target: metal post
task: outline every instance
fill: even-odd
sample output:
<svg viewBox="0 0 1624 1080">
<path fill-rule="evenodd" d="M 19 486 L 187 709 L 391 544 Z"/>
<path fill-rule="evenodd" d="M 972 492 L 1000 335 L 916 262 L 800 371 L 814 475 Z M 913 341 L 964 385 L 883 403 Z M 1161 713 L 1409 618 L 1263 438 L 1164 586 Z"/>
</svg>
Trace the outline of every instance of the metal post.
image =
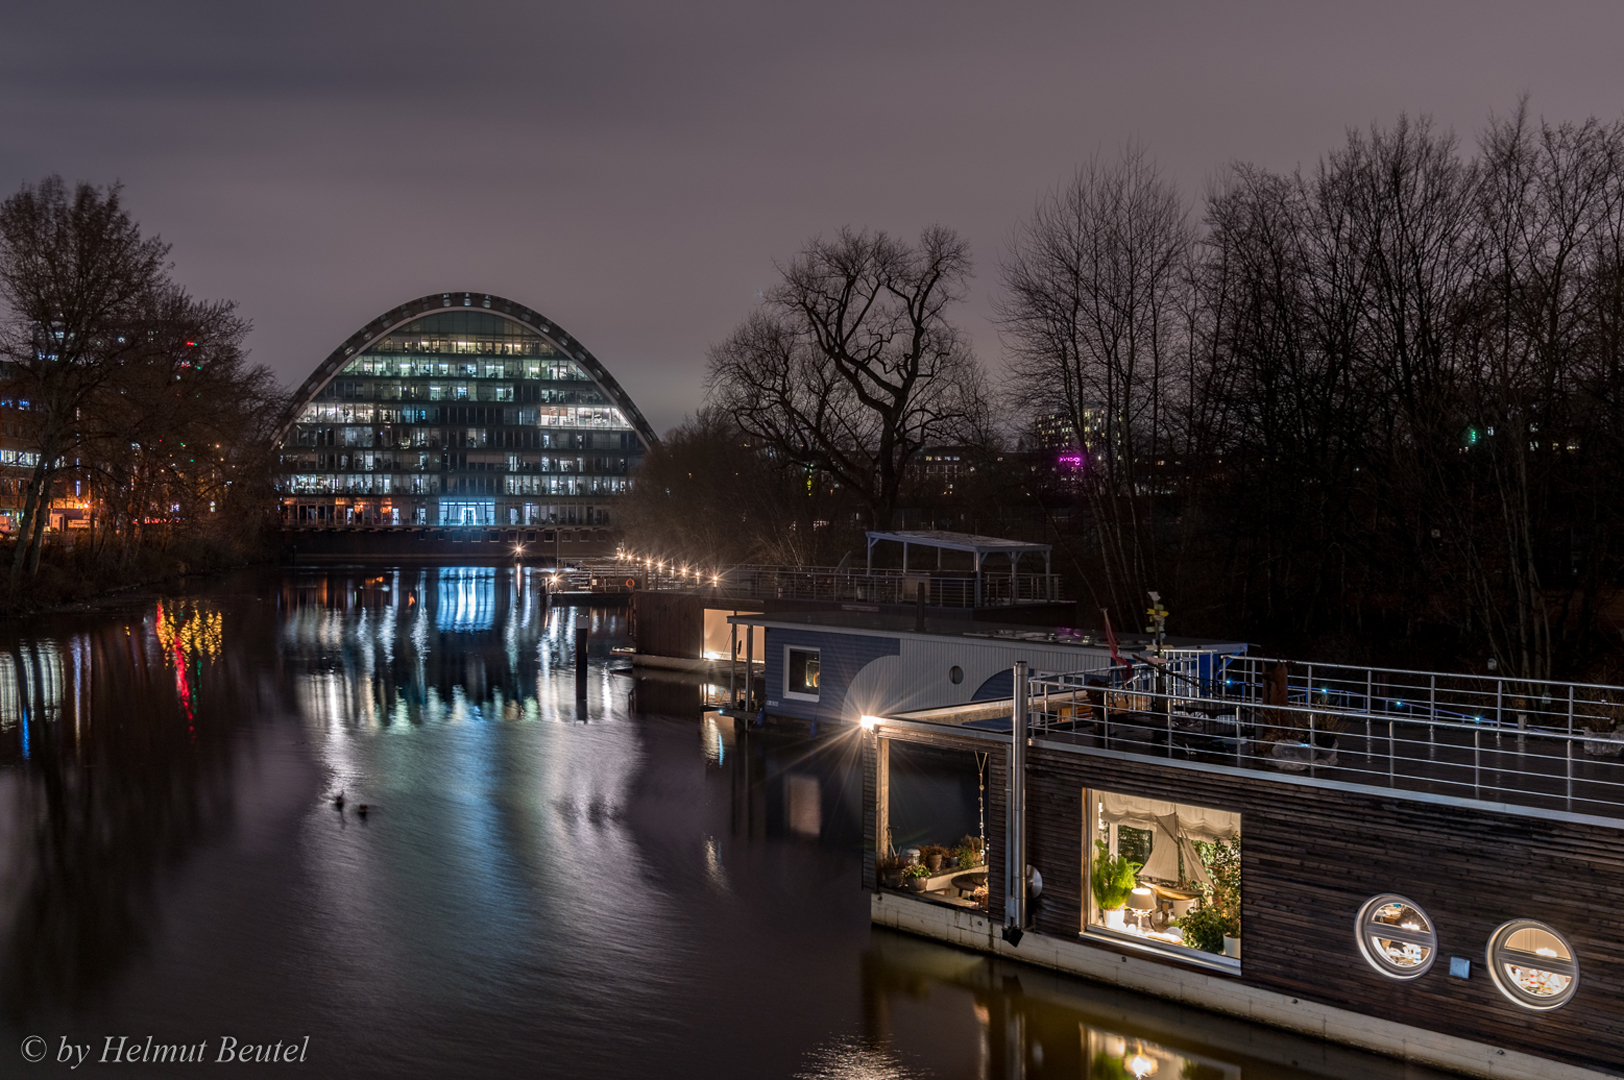
<svg viewBox="0 0 1624 1080">
<path fill-rule="evenodd" d="M 1018 660 L 1013 667 L 1014 687 L 1006 812 L 1006 868 L 1005 939 L 1016 945 L 1026 923 L 1027 907 L 1026 864 L 1026 836 L 1024 807 L 1026 756 L 1028 729 L 1027 705 L 1028 701 L 1027 662 Z"/>
<path fill-rule="evenodd" d="M 1573 769 L 1573 745 L 1572 732 L 1570 728 L 1570 738 L 1565 742 L 1566 750 L 1565 756 L 1566 774 L 1566 799 L 1568 810 L 1572 809 Z"/>
<path fill-rule="evenodd" d="M 1480 739 L 1481 730 L 1480 726 L 1474 726 L 1473 730 L 1474 738 L 1474 796 L 1481 797 L 1481 767 L 1480 762 L 1481 758 Z"/>
<path fill-rule="evenodd" d="M 754 627 L 750 624 L 746 624 L 745 664 L 744 673 L 744 707 L 747 715 L 753 712 L 753 690 L 754 686 L 753 669 L 753 659 Z"/>
<path fill-rule="evenodd" d="M 1308 715 L 1308 759 L 1309 773 L 1312 778 L 1315 774 L 1315 762 L 1317 754 L 1316 723 L 1316 715 L 1311 711 Z M 1312 692 L 1310 683 L 1310 697 Z"/>
<path fill-rule="evenodd" d="M 1368 763 L 1372 758 L 1372 725 L 1373 703 L 1373 671 L 1367 667 L 1367 678 L 1366 695 L 1364 711 L 1366 718 L 1365 724 L 1366 730 L 1365 757 Z"/>
<path fill-rule="evenodd" d="M 1396 751 L 1395 722 L 1390 715 L 1389 724 L 1389 779 L 1390 787 L 1396 787 Z"/>
<path fill-rule="evenodd" d="M 729 677 L 729 695 L 728 704 L 730 709 L 736 709 L 738 705 L 737 691 L 738 629 L 737 623 L 730 623 L 730 654 Z M 734 612 L 735 618 L 738 613 Z"/>
</svg>

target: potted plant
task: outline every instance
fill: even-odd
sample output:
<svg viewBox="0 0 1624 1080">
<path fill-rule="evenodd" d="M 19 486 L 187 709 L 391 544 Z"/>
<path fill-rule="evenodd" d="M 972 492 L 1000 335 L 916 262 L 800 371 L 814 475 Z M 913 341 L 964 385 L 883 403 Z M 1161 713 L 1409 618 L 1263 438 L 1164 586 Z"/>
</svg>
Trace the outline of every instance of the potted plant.
<svg viewBox="0 0 1624 1080">
<path fill-rule="evenodd" d="M 882 883 L 888 888 L 899 888 L 902 884 L 903 875 L 905 868 L 905 864 L 900 858 L 892 856 L 880 859 L 877 867 Z"/>
<path fill-rule="evenodd" d="M 1137 873 L 1143 865 L 1120 855 L 1112 856 L 1105 842 L 1097 840 L 1095 857 L 1090 868 L 1091 887 L 1094 898 L 1103 915 L 1105 926 L 1115 929 L 1124 929 L 1123 909 L 1132 891 L 1137 885 Z"/>
<path fill-rule="evenodd" d="M 1199 906 L 1177 921 L 1185 944 L 1200 950 L 1239 958 L 1241 927 L 1240 895 L 1241 891 L 1241 854 L 1239 837 L 1231 841 L 1196 842 L 1198 853 L 1211 874 L 1213 884 L 1200 886 L 1204 897 Z"/>
<path fill-rule="evenodd" d="M 955 853 L 958 868 L 967 871 L 973 868 L 977 863 L 974 851 L 967 844 L 958 848 Z"/>
<path fill-rule="evenodd" d="M 1186 945 L 1193 949 L 1199 949 L 1203 952 L 1218 953 L 1224 952 L 1224 939 L 1236 937 L 1241 931 L 1239 921 L 1226 914 L 1209 898 L 1201 902 L 1201 906 L 1194 909 L 1178 921 L 1178 927 Z"/>
<path fill-rule="evenodd" d="M 985 860 L 985 845 L 982 837 L 966 835 L 961 840 L 959 846 L 961 850 L 968 847 L 972 856 L 972 866 L 984 864 Z"/>
<path fill-rule="evenodd" d="M 903 874 L 906 886 L 912 892 L 924 892 L 926 881 L 931 873 L 925 865 L 916 864 L 907 867 Z"/>
<path fill-rule="evenodd" d="M 939 871 L 943 861 L 947 854 L 947 849 L 939 845 L 933 844 L 929 844 L 921 846 L 921 854 L 925 865 L 932 874 Z"/>
</svg>

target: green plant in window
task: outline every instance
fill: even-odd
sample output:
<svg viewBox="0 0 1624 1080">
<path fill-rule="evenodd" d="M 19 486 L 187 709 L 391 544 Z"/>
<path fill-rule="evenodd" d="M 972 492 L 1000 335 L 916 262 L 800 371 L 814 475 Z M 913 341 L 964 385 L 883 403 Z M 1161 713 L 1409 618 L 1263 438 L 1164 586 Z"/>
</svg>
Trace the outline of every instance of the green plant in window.
<svg viewBox="0 0 1624 1080">
<path fill-rule="evenodd" d="M 1112 856 L 1104 841 L 1097 840 L 1095 857 L 1090 870 L 1092 895 L 1101 910 L 1114 910 L 1123 908 L 1137 882 L 1136 876 L 1142 865 L 1122 855 Z"/>
<path fill-rule="evenodd" d="M 1181 931 L 1183 942 L 1191 948 L 1212 953 L 1223 953 L 1225 936 L 1239 936 L 1239 920 L 1231 917 L 1223 912 L 1211 900 L 1203 900 L 1201 904 L 1178 920 L 1177 924 Z"/>
<path fill-rule="evenodd" d="M 1229 841 L 1195 842 L 1198 854 L 1214 882 L 1211 887 L 1201 886 L 1205 903 L 1210 902 L 1236 925 L 1236 929 L 1230 933 L 1238 937 L 1241 908 L 1241 840 L 1238 836 Z"/>
<path fill-rule="evenodd" d="M 1241 840 L 1237 837 L 1229 841 L 1195 841 L 1195 847 L 1212 880 L 1212 885 L 1201 884 L 1202 899 L 1200 905 L 1178 921 L 1185 944 L 1203 951 L 1222 953 L 1224 936 L 1239 937 L 1241 932 Z"/>
</svg>

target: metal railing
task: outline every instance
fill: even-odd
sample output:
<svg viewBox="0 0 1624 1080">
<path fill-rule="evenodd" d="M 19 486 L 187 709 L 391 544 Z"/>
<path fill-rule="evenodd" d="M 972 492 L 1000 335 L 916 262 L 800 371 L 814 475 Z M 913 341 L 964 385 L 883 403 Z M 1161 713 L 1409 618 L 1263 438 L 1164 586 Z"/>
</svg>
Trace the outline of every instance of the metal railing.
<svg viewBox="0 0 1624 1080">
<path fill-rule="evenodd" d="M 672 589 L 712 588 L 725 596 L 746 599 L 787 599 L 887 604 L 915 603 L 922 586 L 928 606 L 969 608 L 1060 600 L 1058 574 L 961 574 L 888 570 L 849 570 L 833 567 L 739 566 L 715 573 L 666 571 L 629 564 L 639 576 L 648 574 L 647 588 Z"/>
<path fill-rule="evenodd" d="M 1617 816 L 1624 807 L 1624 725 L 1619 724 L 1623 687 L 1302 663 L 1239 655 L 1187 653 L 1168 657 L 1164 665 L 1138 664 L 1032 677 L 1028 683 L 1032 731 L 1040 737 L 1116 750 L 1234 767 L 1548 809 Z"/>
</svg>

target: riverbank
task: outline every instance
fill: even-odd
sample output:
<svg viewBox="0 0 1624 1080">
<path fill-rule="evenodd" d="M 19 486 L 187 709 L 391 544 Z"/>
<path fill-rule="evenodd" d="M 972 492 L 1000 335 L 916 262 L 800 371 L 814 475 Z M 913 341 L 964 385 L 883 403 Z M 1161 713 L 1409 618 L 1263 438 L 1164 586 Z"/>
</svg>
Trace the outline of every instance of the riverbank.
<svg viewBox="0 0 1624 1080">
<path fill-rule="evenodd" d="M 16 544 L 9 540 L 0 544 L 0 576 L 0 605 L 0 616 L 13 617 L 70 609 L 90 602 L 198 574 L 211 574 L 275 563 L 280 552 L 270 537 L 241 538 L 198 537 L 174 540 L 162 547 L 145 548 L 125 563 L 102 557 L 87 546 L 50 544 L 43 552 L 38 572 L 11 588 L 7 579 Z"/>
</svg>

